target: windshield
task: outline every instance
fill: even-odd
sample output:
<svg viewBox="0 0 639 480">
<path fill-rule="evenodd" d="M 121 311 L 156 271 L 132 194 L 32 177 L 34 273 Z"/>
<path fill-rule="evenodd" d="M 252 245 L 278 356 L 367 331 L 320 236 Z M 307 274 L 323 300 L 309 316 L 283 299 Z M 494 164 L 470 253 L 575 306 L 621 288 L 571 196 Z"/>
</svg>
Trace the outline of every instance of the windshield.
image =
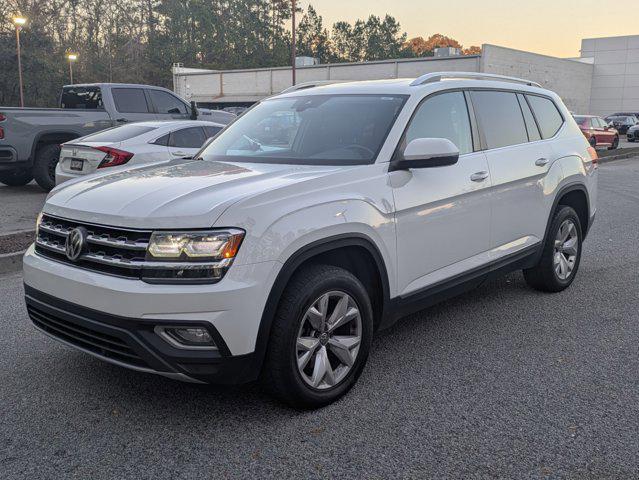
<svg viewBox="0 0 639 480">
<path fill-rule="evenodd" d="M 407 97 L 398 95 L 314 95 L 298 97 L 276 98 L 264 101 L 245 113 L 217 137 L 200 155 L 205 160 L 243 162 L 279 163 L 319 165 L 352 165 L 373 163 Z"/>
<path fill-rule="evenodd" d="M 630 124 L 633 123 L 631 117 L 623 116 L 612 116 L 605 119 L 610 122 L 612 122 L 611 121 Z"/>
</svg>

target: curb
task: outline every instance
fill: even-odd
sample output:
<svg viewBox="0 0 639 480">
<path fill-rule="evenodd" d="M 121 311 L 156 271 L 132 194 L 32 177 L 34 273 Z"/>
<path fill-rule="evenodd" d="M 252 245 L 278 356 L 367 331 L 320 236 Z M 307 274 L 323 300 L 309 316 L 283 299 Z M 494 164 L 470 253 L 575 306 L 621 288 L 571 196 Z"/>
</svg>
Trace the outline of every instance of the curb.
<svg viewBox="0 0 639 480">
<path fill-rule="evenodd" d="M 4 274 L 17 272 L 22 270 L 22 258 L 27 249 L 21 251 L 4 254 L 0 254 L 0 275 Z"/>
<path fill-rule="evenodd" d="M 599 158 L 599 162 L 601 163 L 630 158 L 639 155 L 639 147 L 634 147 L 630 148 L 624 148 L 621 152 L 613 154 L 607 155 L 601 155 Z"/>
</svg>

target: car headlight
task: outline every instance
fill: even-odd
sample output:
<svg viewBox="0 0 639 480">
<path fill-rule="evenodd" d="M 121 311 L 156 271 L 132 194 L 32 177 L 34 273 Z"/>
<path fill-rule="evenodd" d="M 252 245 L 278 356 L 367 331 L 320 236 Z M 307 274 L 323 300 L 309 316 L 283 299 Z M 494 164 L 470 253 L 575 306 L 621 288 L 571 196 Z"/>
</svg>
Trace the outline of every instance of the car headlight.
<svg viewBox="0 0 639 480">
<path fill-rule="evenodd" d="M 170 282 L 172 280 L 190 281 L 196 283 L 219 281 L 231 265 L 238 251 L 245 234 L 244 230 L 234 229 L 222 229 L 206 231 L 155 231 L 151 236 L 148 247 L 143 276 L 145 280 Z"/>
</svg>

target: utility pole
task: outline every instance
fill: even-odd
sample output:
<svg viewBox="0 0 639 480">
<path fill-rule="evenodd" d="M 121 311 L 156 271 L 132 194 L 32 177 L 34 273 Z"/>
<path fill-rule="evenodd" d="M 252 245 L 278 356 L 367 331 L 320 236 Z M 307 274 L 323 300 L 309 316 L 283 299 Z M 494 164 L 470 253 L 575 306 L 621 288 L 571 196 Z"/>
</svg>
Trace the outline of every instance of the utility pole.
<svg viewBox="0 0 639 480">
<path fill-rule="evenodd" d="M 292 85 L 296 85 L 296 32 L 295 27 L 296 1 L 292 0 L 292 42 L 291 46 L 292 66 Z"/>
<path fill-rule="evenodd" d="M 24 106 L 23 81 L 22 75 L 21 54 L 20 36 L 20 32 L 22 28 L 26 23 L 26 19 L 23 17 L 15 17 L 13 20 L 15 25 L 16 31 L 17 53 L 18 67 L 19 83 L 20 105 L 22 109 Z"/>
</svg>

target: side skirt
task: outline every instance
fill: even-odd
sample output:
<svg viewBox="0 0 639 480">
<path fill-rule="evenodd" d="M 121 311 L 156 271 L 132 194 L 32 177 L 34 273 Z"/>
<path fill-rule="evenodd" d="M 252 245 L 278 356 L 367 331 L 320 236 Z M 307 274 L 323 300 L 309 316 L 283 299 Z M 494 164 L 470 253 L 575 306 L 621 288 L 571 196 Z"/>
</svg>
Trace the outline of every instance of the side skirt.
<svg viewBox="0 0 639 480">
<path fill-rule="evenodd" d="M 399 319 L 471 290 L 479 286 L 488 279 L 501 276 L 512 271 L 534 267 L 538 263 L 542 250 L 542 243 L 531 246 L 481 267 L 461 274 L 405 296 L 401 296 L 390 299 L 389 305 L 380 326 L 380 330 L 390 327 Z"/>
</svg>

